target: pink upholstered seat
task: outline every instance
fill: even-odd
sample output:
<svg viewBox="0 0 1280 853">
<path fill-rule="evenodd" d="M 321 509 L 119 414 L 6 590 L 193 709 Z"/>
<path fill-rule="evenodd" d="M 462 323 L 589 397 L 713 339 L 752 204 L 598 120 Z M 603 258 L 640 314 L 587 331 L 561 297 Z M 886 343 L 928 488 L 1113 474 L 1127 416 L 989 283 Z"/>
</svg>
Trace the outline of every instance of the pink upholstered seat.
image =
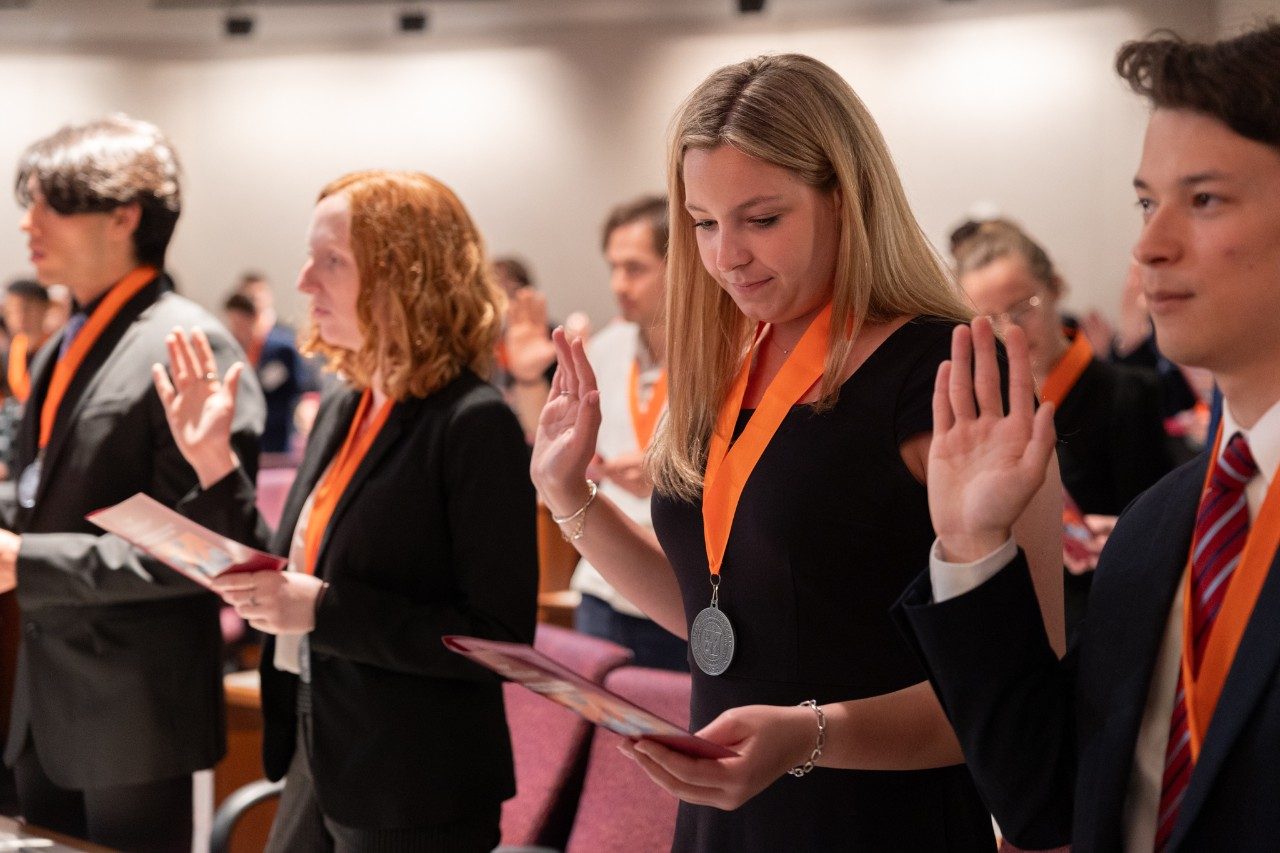
<svg viewBox="0 0 1280 853">
<path fill-rule="evenodd" d="M 501 828 L 503 845 L 538 845 L 558 849 L 564 848 L 580 792 L 593 727 L 570 711 L 516 684 L 505 684 L 504 693 L 515 758 L 517 795 L 503 805 Z M 602 683 L 607 673 L 631 660 L 631 652 L 621 646 L 552 625 L 539 624 L 534 646 L 540 651 L 592 682 Z"/>
<path fill-rule="evenodd" d="M 677 800 L 653 783 L 636 764 L 617 750 L 621 737 L 602 729 L 596 729 L 590 752 L 587 771 L 572 832 L 565 853 L 592 853 L 604 850 L 625 850 L 629 853 L 670 851 L 676 819 Z M 678 725 L 688 726 L 691 682 L 689 674 L 637 667 L 624 667 L 607 674 L 605 687 Z"/>
<path fill-rule="evenodd" d="M 263 517 L 273 529 L 278 526 L 287 494 L 295 478 L 296 468 L 261 468 L 257 478 L 257 506 Z"/>
</svg>

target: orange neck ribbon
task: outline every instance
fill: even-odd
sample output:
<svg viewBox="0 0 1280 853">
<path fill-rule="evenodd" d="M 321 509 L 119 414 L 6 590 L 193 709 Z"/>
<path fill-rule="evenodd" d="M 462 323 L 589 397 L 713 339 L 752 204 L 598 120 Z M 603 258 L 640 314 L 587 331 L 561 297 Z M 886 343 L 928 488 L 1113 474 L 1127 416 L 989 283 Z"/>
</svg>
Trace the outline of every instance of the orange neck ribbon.
<svg viewBox="0 0 1280 853">
<path fill-rule="evenodd" d="M 1212 627 L 1198 672 L 1193 664 L 1194 640 L 1192 625 L 1193 592 L 1191 560 L 1189 556 L 1183 585 L 1181 666 L 1188 718 L 1192 758 L 1197 760 L 1215 708 L 1249 620 L 1280 544 L 1280 477 L 1274 477 L 1263 502 L 1252 523 L 1240 561 L 1229 580 L 1226 595 Z M 1221 449 L 1222 432 L 1221 424 L 1213 446 L 1202 494 L 1207 489 Z M 1193 540 L 1190 554 L 1195 553 L 1197 543 Z"/>
<path fill-rule="evenodd" d="M 1076 332 L 1067 350 L 1054 366 L 1047 377 L 1041 390 L 1041 402 L 1052 402 L 1056 409 L 1060 407 L 1063 401 L 1070 392 L 1087 366 L 1092 361 L 1094 353 L 1086 335 Z"/>
<path fill-rule="evenodd" d="M 250 366 L 256 368 L 260 366 L 260 362 L 265 343 L 265 339 L 259 339 L 255 336 L 251 341 L 249 350 L 246 354 L 246 358 Z"/>
<path fill-rule="evenodd" d="M 815 318 L 770 384 L 742 433 L 730 449 L 730 442 L 740 412 L 752 366 L 754 351 L 748 353 L 720 409 L 710 442 L 704 479 L 703 508 L 704 533 L 710 574 L 717 581 L 739 499 L 749 476 L 788 412 L 822 376 L 829 347 L 832 307 L 829 303 Z"/>
<path fill-rule="evenodd" d="M 27 335 L 20 333 L 13 336 L 10 344 L 7 377 L 8 386 L 11 393 L 19 402 L 24 403 L 28 400 L 30 393 L 30 377 L 28 367 L 28 356 L 30 348 L 30 343 Z"/>
<path fill-rule="evenodd" d="M 316 488 L 305 532 L 304 572 L 314 575 L 321 544 L 326 530 L 338 503 L 363 459 L 386 422 L 395 401 L 387 399 L 362 433 L 360 428 L 372 404 L 372 390 L 366 389 L 363 393 L 344 442 L 325 475 Z"/>
<path fill-rule="evenodd" d="M 661 371 L 653 386 L 647 405 L 642 408 L 639 401 L 639 387 L 640 373 L 639 360 L 635 359 L 632 363 L 629 387 L 629 396 L 630 412 L 638 448 L 643 451 L 649 447 L 658 420 L 665 407 L 667 398 L 667 378 L 665 370 Z"/>
<path fill-rule="evenodd" d="M 48 445 L 59 408 L 69 386 L 79 368 L 97 340 L 126 304 L 157 276 L 156 268 L 142 266 L 133 270 L 111 288 L 92 312 L 55 366 L 41 410 L 39 441 L 39 449 L 44 450 Z"/>
</svg>

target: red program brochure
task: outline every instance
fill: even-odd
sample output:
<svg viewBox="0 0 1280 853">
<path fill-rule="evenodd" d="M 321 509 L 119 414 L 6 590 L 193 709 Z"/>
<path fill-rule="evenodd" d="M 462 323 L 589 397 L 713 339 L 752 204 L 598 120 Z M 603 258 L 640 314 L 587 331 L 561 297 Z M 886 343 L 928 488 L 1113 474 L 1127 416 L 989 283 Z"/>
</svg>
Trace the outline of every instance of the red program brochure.
<svg viewBox="0 0 1280 853">
<path fill-rule="evenodd" d="M 1090 560 L 1093 556 L 1091 545 L 1094 535 L 1082 512 L 1072 497 L 1063 489 L 1063 528 L 1064 532 L 1063 543 L 1065 553 L 1075 560 L 1083 562 Z"/>
<path fill-rule="evenodd" d="M 103 529 L 118 536 L 163 563 L 204 586 L 210 586 L 212 579 L 226 573 L 280 570 L 287 563 L 284 559 L 247 546 L 213 532 L 142 493 L 138 493 L 119 504 L 92 512 L 85 517 Z"/>
<path fill-rule="evenodd" d="M 737 756 L 736 752 L 698 737 L 636 705 L 599 685 L 584 679 L 528 645 L 452 635 L 442 637 L 446 647 L 575 712 L 590 722 L 627 738 L 651 740 L 690 756 L 702 758 L 724 758 Z"/>
</svg>

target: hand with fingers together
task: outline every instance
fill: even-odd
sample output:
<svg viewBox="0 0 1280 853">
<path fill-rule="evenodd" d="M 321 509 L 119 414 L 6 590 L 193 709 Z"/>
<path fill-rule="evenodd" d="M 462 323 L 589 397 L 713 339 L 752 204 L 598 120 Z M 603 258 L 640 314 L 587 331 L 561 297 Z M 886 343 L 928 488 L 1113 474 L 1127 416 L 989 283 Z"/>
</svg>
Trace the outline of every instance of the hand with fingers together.
<svg viewBox="0 0 1280 853">
<path fill-rule="evenodd" d="M 310 632 L 315 626 L 316 603 L 325 584 L 319 578 L 300 572 L 263 571 L 263 572 L 225 574 L 212 580 L 212 588 L 253 628 L 271 634 L 301 634 Z"/>
<path fill-rule="evenodd" d="M 207 488 L 235 469 L 239 463 L 230 444 L 237 388 L 243 368 L 243 362 L 235 362 L 220 380 L 211 346 L 204 332 L 198 328 L 189 334 L 176 327 L 166 338 L 169 360 L 168 372 L 160 363 L 152 366 L 153 382 L 161 400 L 170 429 L 179 450 L 196 471 L 202 488 Z"/>
<path fill-rule="evenodd" d="M 1036 411 L 1026 338 L 1020 327 L 1011 327 L 1006 339 L 1009 361 L 1009 413 L 1005 415 L 994 332 L 989 320 L 980 316 L 969 326 L 957 326 L 953 334 L 951 359 L 939 365 L 933 400 L 933 437 L 929 455 L 927 484 L 930 513 L 946 561 L 971 562 L 991 553 L 1010 538 L 1012 528 L 1043 483 L 1054 448 L 1053 406 L 1047 402 Z"/>
<path fill-rule="evenodd" d="M 569 343 L 562 329 L 556 329 L 553 335 L 558 363 L 548 399 L 541 413 L 535 436 L 530 469 L 532 480 L 547 507 L 556 515 L 569 515 L 587 501 L 586 470 L 595 456 L 601 415 L 595 375 L 587 359 L 581 338 Z"/>
<path fill-rule="evenodd" d="M 815 743 L 815 716 L 809 708 L 801 706 L 752 705 L 729 709 L 697 733 L 702 738 L 727 747 L 738 753 L 736 757 L 716 759 L 690 757 L 648 740 L 624 742 L 620 748 L 623 753 L 634 760 L 655 783 L 684 802 L 727 810 L 736 809 L 795 767 L 810 759 Z"/>
</svg>

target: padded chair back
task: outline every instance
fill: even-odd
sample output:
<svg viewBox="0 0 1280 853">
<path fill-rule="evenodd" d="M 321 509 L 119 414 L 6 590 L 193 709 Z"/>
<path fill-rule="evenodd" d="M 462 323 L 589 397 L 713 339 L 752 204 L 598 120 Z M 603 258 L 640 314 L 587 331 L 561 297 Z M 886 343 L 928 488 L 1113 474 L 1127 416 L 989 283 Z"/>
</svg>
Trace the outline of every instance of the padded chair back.
<svg viewBox="0 0 1280 853">
<path fill-rule="evenodd" d="M 618 751 L 622 737 L 597 728 L 590 751 L 586 776 L 573 829 L 565 853 L 592 853 L 604 850 L 624 850 L 634 853 L 669 851 L 672 846 L 678 800 L 653 783 L 639 766 Z M 610 672 L 604 682 L 607 688 L 640 706 L 682 727 L 687 727 L 689 719 L 691 677 L 688 673 L 628 666 Z"/>
<path fill-rule="evenodd" d="M 512 738 L 518 794 L 503 805 L 501 824 L 503 845 L 537 845 L 562 850 L 572 824 L 583 779 L 593 726 L 571 711 L 517 684 L 504 684 L 506 712 Z M 608 672 L 627 663 L 632 657 L 631 651 L 612 643 L 552 625 L 539 624 L 534 647 L 588 680 L 602 684 Z"/>
<path fill-rule="evenodd" d="M 296 475 L 296 468 L 287 467 L 283 468 L 263 468 L 259 471 L 256 482 L 257 490 L 257 506 L 263 517 L 273 529 L 278 526 L 287 495 Z"/>
</svg>

